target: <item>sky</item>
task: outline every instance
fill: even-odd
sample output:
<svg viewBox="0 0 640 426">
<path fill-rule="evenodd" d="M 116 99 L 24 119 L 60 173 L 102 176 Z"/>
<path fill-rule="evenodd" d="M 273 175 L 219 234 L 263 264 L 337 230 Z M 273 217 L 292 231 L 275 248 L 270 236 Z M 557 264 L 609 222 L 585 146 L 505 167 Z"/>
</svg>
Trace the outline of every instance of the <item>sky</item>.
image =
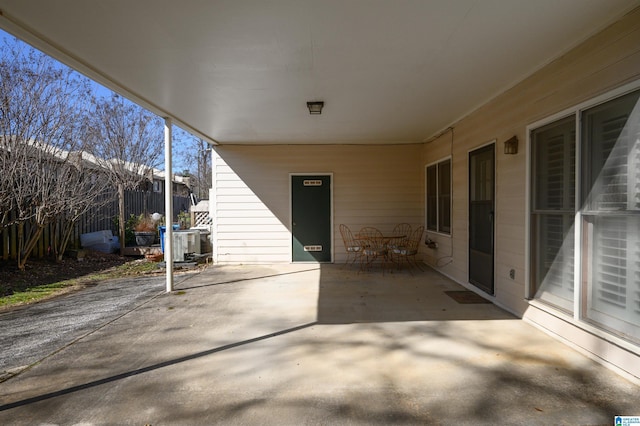
<svg viewBox="0 0 640 426">
<path fill-rule="evenodd" d="M 173 125 L 173 151 L 172 166 L 174 173 L 180 173 L 190 168 L 187 161 L 181 153 L 185 151 L 187 146 L 198 139 L 193 135 L 177 126 Z M 88 78 L 92 84 L 94 93 L 96 96 L 103 97 L 110 97 L 114 92 L 100 84 L 89 78 Z M 3 46 L 5 41 L 9 41 L 15 38 L 14 36 L 0 29 L 0 46 Z M 57 61 L 61 67 L 67 67 L 67 66 Z M 197 170 L 190 170 L 192 174 Z M 164 167 L 163 163 L 160 168 L 161 169 L 165 168 Z"/>
</svg>

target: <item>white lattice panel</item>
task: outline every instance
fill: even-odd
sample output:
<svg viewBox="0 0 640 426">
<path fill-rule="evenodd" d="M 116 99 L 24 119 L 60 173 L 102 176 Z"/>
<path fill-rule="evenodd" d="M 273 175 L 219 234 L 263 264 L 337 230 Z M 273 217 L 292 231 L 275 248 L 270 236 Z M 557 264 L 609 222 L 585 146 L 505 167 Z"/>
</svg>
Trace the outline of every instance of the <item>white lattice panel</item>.
<svg viewBox="0 0 640 426">
<path fill-rule="evenodd" d="M 211 217 L 209 216 L 209 212 L 203 211 L 199 211 L 201 212 L 194 212 L 195 222 L 196 223 L 191 226 L 195 226 L 195 227 L 203 225 L 212 225 L 213 222 Z"/>
</svg>

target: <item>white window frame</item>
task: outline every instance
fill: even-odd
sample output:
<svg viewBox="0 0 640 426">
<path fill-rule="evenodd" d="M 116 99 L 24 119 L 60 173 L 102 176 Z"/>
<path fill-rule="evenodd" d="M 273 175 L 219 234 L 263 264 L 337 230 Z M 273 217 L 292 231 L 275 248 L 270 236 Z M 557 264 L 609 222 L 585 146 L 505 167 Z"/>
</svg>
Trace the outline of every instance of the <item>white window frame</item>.
<svg viewBox="0 0 640 426">
<path fill-rule="evenodd" d="M 526 258 L 525 273 L 526 278 L 525 285 L 525 298 L 533 301 L 534 294 L 537 290 L 531 280 L 531 240 L 533 238 L 531 234 L 533 227 L 531 223 L 532 211 L 532 203 L 533 187 L 532 178 L 533 170 L 531 170 L 533 151 L 533 144 L 531 140 L 531 135 L 534 129 L 538 129 L 559 121 L 574 117 L 576 139 L 575 166 L 574 197 L 574 293 L 573 313 L 579 308 L 579 299 L 575 296 L 580 290 L 578 285 L 581 281 L 579 261 L 581 255 L 580 246 L 580 209 L 578 208 L 580 200 L 579 186 L 580 182 L 580 144 L 578 143 L 580 132 L 579 110 L 574 110 L 570 112 L 564 111 L 528 126 L 526 131 L 527 143 L 526 176 L 527 181 L 526 200 L 526 245 L 525 254 Z M 554 308 L 562 312 L 566 312 L 558 308 Z"/>
<path fill-rule="evenodd" d="M 452 156 L 447 156 L 426 165 L 425 170 L 424 183 L 425 181 L 425 232 L 441 235 L 447 237 L 451 237 L 453 224 L 452 225 L 453 213 L 452 207 L 453 193 L 453 167 Z M 444 232 L 440 230 L 440 193 L 439 170 L 439 166 L 443 163 L 449 161 L 449 177 L 450 181 L 449 186 L 450 190 L 449 197 L 449 232 Z M 428 224 L 428 209 L 429 205 L 428 192 L 428 168 L 436 166 L 436 230 L 429 229 Z"/>
<path fill-rule="evenodd" d="M 528 299 L 529 304 L 545 312 L 563 319 L 569 323 L 583 330 L 626 349 L 633 353 L 640 355 L 640 346 L 592 324 L 583 315 L 583 307 L 580 303 L 584 298 L 582 261 L 574 261 L 574 309 L 572 315 L 567 313 L 539 300 L 531 299 L 533 286 L 531 282 L 531 197 L 533 189 L 531 182 L 532 173 L 531 166 L 532 146 L 531 131 L 574 114 L 576 118 L 576 192 L 576 206 L 580 206 L 582 173 L 582 166 L 580 160 L 583 156 L 581 145 L 582 137 L 581 121 L 582 113 L 586 110 L 624 95 L 640 89 L 640 79 L 619 87 L 526 126 L 526 181 L 525 216 L 526 235 L 525 254 L 525 299 Z M 574 246 L 574 253 L 575 259 L 583 260 L 582 236 L 585 231 L 582 226 L 583 220 L 581 209 L 576 207 Z"/>
</svg>

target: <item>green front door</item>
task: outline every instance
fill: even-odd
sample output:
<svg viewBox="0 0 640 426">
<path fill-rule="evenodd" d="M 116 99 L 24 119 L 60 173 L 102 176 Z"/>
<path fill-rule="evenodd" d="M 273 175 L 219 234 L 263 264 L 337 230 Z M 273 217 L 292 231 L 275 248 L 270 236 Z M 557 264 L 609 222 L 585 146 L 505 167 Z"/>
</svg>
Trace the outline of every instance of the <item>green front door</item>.
<svg viewBox="0 0 640 426">
<path fill-rule="evenodd" d="M 331 247 L 331 237 L 332 233 L 331 224 L 331 175 L 291 175 L 292 245 L 292 261 L 297 262 L 331 262 L 332 258 Z"/>
</svg>

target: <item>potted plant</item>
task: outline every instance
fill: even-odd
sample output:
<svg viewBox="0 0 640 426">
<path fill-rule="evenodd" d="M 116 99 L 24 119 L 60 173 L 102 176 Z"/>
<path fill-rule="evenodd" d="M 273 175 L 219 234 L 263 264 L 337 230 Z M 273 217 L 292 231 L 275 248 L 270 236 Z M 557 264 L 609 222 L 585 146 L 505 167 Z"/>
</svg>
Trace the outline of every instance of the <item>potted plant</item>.
<svg viewBox="0 0 640 426">
<path fill-rule="evenodd" d="M 134 227 L 134 232 L 137 246 L 150 246 L 154 243 L 156 235 L 156 222 L 150 215 L 141 214 L 138 219 Z"/>
</svg>

